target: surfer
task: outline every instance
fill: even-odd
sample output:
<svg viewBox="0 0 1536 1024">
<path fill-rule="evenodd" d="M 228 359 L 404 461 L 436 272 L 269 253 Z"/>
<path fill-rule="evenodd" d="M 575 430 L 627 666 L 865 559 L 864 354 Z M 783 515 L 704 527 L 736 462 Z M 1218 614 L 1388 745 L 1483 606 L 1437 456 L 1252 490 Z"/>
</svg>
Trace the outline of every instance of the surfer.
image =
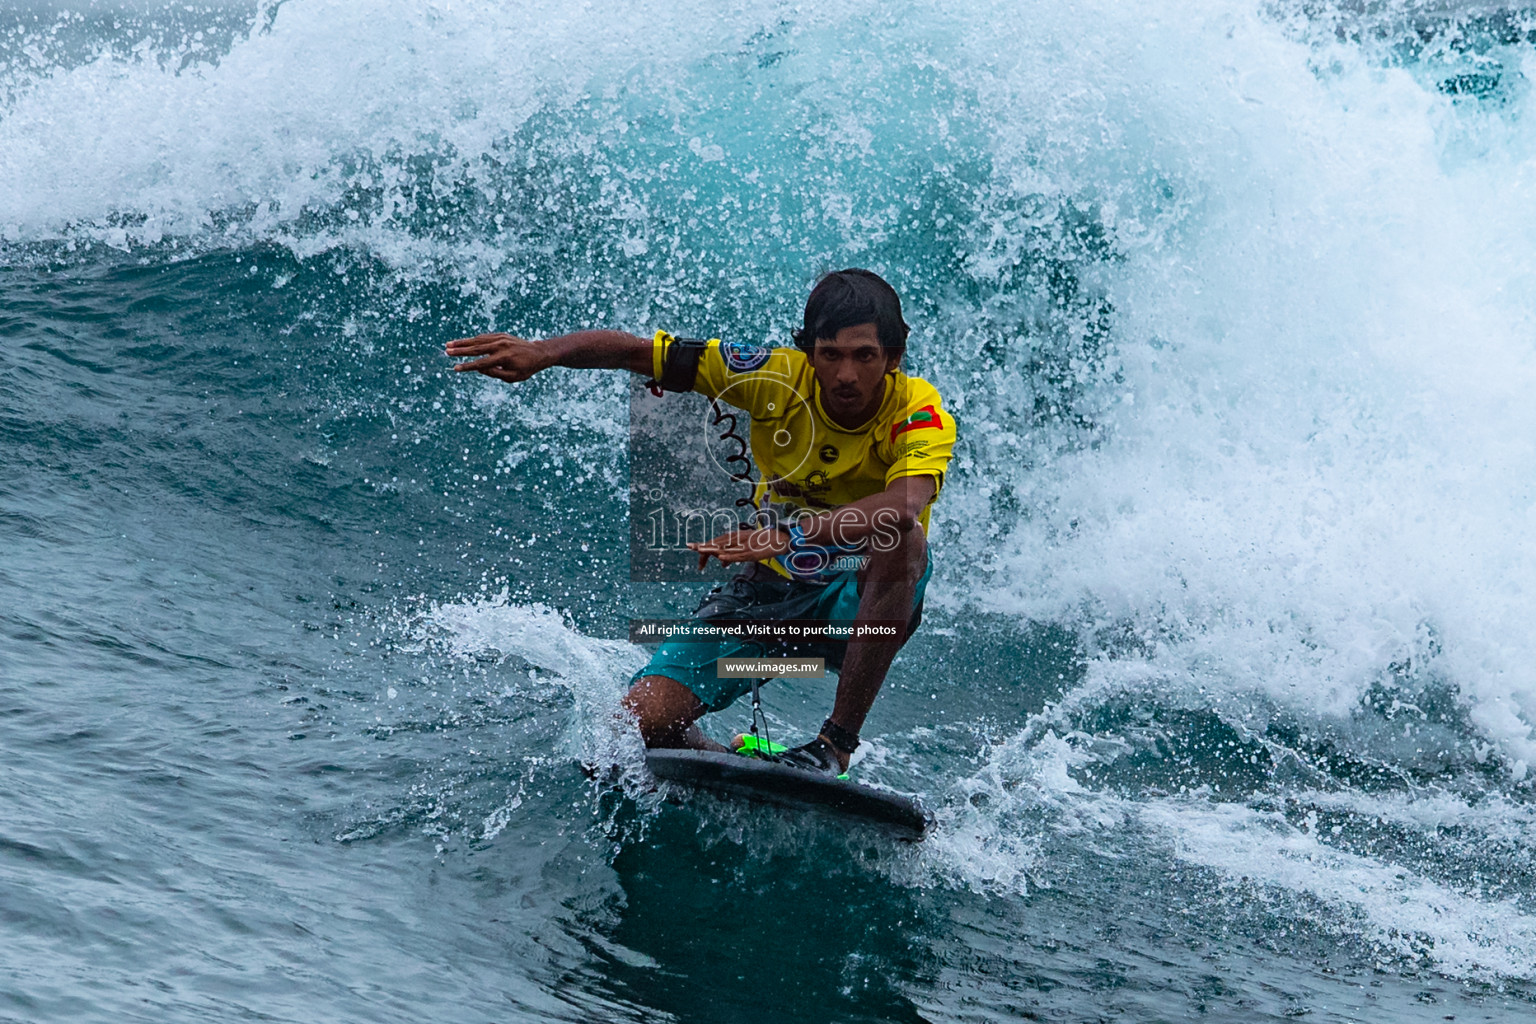
<svg viewBox="0 0 1536 1024">
<path fill-rule="evenodd" d="M 702 715 L 721 710 L 750 691 L 750 679 L 716 679 L 717 658 L 819 653 L 840 673 L 832 710 L 814 740 L 788 751 L 781 760 L 834 775 L 844 772 L 894 656 L 916 628 L 931 567 L 925 530 L 956 440 L 954 422 L 933 385 L 899 371 L 909 331 L 895 289 L 870 270 L 850 269 L 823 275 L 808 298 L 794 348 L 772 348 L 750 342 L 682 339 L 660 330 L 650 339 L 610 330 L 588 330 L 535 342 L 498 332 L 449 342 L 447 355 L 469 359 L 454 368 L 518 383 L 549 367 L 630 369 L 670 392 L 695 391 L 751 414 L 751 448 L 759 473 L 754 497 L 768 519 L 687 546 L 698 554 L 701 571 L 711 557 L 745 568 L 706 597 L 695 614 L 702 619 L 807 620 L 854 623 L 854 638 L 776 649 L 754 640 L 668 640 L 634 678 L 623 704 L 635 717 L 647 747 L 727 750 L 698 729 Z"/>
</svg>

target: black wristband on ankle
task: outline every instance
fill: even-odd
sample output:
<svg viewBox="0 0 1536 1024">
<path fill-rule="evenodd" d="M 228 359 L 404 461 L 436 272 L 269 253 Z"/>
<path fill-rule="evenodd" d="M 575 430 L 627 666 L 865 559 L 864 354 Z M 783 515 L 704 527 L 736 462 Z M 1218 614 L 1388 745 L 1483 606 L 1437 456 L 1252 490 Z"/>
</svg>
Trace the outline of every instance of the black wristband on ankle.
<svg viewBox="0 0 1536 1024">
<path fill-rule="evenodd" d="M 844 753 L 851 755 L 857 748 L 859 744 L 859 737 L 838 725 L 829 718 L 821 725 L 820 734 L 834 746 Z"/>
</svg>

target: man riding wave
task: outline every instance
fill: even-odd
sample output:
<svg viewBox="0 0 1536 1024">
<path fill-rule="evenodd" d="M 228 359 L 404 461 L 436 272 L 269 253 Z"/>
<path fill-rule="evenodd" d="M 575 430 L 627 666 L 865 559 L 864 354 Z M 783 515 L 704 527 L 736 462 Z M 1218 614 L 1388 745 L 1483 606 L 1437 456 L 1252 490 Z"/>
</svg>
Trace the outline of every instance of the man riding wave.
<svg viewBox="0 0 1536 1024">
<path fill-rule="evenodd" d="M 919 622 L 930 567 L 926 531 L 932 504 L 940 492 L 955 438 L 955 425 L 933 385 L 899 372 L 908 333 L 895 289 L 870 270 L 850 269 L 824 275 L 810 294 L 794 348 L 769 348 L 749 343 L 680 339 L 660 330 L 650 339 L 608 330 L 584 331 L 536 342 L 498 333 L 453 341 L 446 346 L 449 356 L 473 358 L 454 367 L 517 383 L 551 366 L 623 369 L 646 375 L 668 391 L 696 391 L 751 415 L 751 452 L 758 469 L 755 499 L 781 512 L 770 522 L 736 529 L 691 545 L 702 569 L 710 558 L 745 567 L 704 599 L 695 616 L 712 621 L 735 619 L 853 622 L 852 637 L 792 647 L 797 655 L 813 649 L 840 671 L 833 707 L 815 739 L 784 754 L 783 761 L 832 774 L 844 772 L 893 658 Z M 789 646 L 730 637 L 718 640 L 676 639 L 664 643 L 635 677 L 623 703 L 636 719 L 647 747 L 727 750 L 698 729 L 698 718 L 728 706 L 750 689 L 750 679 L 717 678 L 717 659 L 749 653 L 759 657 L 789 652 Z M 894 631 L 867 628 L 892 621 L 906 626 Z"/>
</svg>

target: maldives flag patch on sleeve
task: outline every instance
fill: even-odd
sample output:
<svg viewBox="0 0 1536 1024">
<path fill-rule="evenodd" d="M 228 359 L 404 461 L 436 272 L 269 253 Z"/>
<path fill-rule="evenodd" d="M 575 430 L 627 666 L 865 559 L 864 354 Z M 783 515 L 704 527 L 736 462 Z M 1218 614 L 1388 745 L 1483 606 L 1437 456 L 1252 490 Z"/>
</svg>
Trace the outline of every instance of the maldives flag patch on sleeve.
<svg viewBox="0 0 1536 1024">
<path fill-rule="evenodd" d="M 942 429 L 943 422 L 940 414 L 933 405 L 928 405 L 912 412 L 903 420 L 891 425 L 890 439 L 893 443 L 899 435 L 916 430 L 927 429 Z"/>
</svg>

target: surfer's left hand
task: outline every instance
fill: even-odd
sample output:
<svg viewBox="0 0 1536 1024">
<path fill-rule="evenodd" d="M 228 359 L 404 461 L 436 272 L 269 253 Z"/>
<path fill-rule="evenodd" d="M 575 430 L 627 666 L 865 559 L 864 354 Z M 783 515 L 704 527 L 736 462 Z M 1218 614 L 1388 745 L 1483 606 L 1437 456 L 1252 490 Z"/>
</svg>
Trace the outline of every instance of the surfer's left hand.
<svg viewBox="0 0 1536 1024">
<path fill-rule="evenodd" d="M 554 364 L 545 346 L 513 335 L 498 332 L 450 341 L 445 348 L 446 355 L 456 358 L 479 357 L 453 366 L 454 371 L 473 371 L 511 383 L 521 382 Z"/>
<path fill-rule="evenodd" d="M 763 560 L 787 553 L 790 549 L 789 537 L 784 531 L 776 529 L 739 529 L 724 533 L 709 541 L 689 543 L 687 547 L 699 554 L 699 570 L 703 571 L 711 555 L 726 564 Z"/>
</svg>

